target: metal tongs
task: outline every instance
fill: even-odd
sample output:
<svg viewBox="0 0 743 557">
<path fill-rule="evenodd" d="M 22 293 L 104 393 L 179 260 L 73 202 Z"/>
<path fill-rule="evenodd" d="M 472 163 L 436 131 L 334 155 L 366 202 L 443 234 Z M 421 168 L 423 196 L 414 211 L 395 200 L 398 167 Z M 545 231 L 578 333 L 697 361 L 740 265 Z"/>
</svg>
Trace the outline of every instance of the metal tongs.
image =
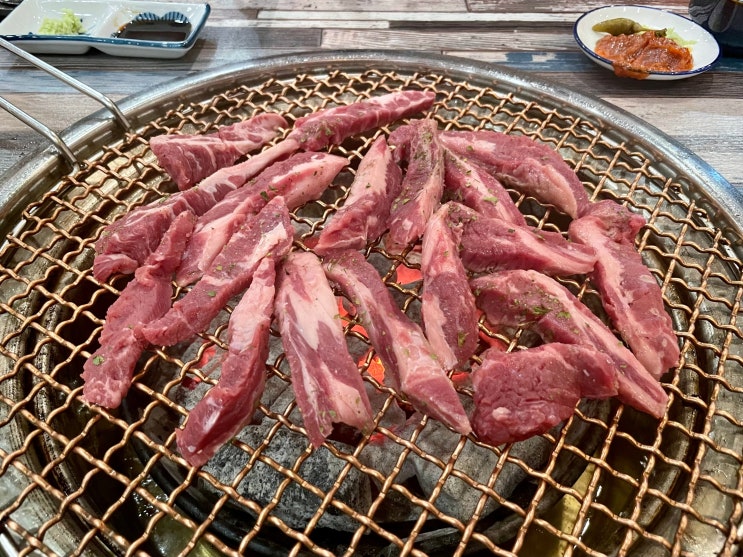
<svg viewBox="0 0 743 557">
<path fill-rule="evenodd" d="M 118 107 L 111 99 L 87 85 L 36 57 L 17 47 L 7 40 L 0 38 L 0 47 L 5 49 L 86 95 L 100 103 L 111 112 L 118 123 L 127 133 L 133 130 L 130 122 Z M 60 135 L 4 98 L 0 95 L 0 107 L 43 136 L 53 144 L 75 172 L 81 167 L 80 162 L 75 154 L 65 142 Z"/>
</svg>

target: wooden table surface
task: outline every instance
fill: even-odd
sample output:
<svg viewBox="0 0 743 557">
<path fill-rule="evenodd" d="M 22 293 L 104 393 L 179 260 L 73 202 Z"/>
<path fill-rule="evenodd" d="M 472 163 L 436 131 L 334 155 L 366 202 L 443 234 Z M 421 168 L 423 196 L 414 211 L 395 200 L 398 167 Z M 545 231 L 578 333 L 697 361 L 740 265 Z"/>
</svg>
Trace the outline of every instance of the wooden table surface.
<svg viewBox="0 0 743 557">
<path fill-rule="evenodd" d="M 743 165 L 741 161 L 741 139 L 743 135 L 743 58 L 723 56 L 711 71 L 688 79 L 676 81 L 638 81 L 618 78 L 587 59 L 578 48 L 571 33 L 574 22 L 585 11 L 608 3 L 604 0 L 442 0 L 435 2 L 400 0 L 213 0 L 209 19 L 194 47 L 181 59 L 167 60 L 115 57 L 92 50 L 82 56 L 42 55 L 42 59 L 116 100 L 138 92 L 143 88 L 206 69 L 266 56 L 294 52 L 356 48 L 365 49 L 424 50 L 484 61 L 514 68 L 600 98 L 634 114 L 673 137 L 710 164 L 737 189 L 743 192 Z M 0 95 L 58 132 L 99 108 L 98 104 L 0 48 Z M 16 162 L 48 144 L 45 140 L 4 111 L 0 111 L 0 175 L 11 171 Z M 689 14 L 687 2 L 649 0 L 644 3 L 685 15 Z"/>
</svg>

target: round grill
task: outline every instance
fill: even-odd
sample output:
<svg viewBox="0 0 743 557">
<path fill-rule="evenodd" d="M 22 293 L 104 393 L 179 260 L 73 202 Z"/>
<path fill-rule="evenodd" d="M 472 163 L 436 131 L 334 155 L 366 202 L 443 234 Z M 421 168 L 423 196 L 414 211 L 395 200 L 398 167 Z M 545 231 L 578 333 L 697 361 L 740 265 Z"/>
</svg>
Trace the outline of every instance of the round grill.
<svg viewBox="0 0 743 557">
<path fill-rule="evenodd" d="M 81 125 L 77 150 L 87 159 L 71 172 L 42 161 L 4 203 L 0 256 L 0 524 L 23 555 L 565 555 L 733 555 L 740 543 L 743 502 L 743 337 L 738 317 L 743 291 L 740 230 L 733 215 L 741 209 L 712 170 L 653 129 L 591 99 L 511 73 L 459 60 L 357 53 L 275 59 L 173 84 L 153 98 L 126 101 L 136 132 L 123 135 L 109 124 Z M 648 218 L 636 244 L 660 284 L 682 348 L 681 362 L 661 379 L 671 398 L 666 416 L 660 422 L 615 403 L 582 403 L 568 422 L 537 438 L 511 446 L 493 447 L 453 434 L 435 422 L 418 416 L 399 427 L 403 398 L 379 381 L 363 329 L 348 315 L 347 336 L 373 393 L 378 427 L 369 438 L 341 430 L 322 449 L 312 451 L 291 395 L 289 369 L 279 349 L 268 360 L 269 386 L 249 432 L 236 437 L 202 470 L 191 469 L 177 453 L 174 430 L 186 417 L 194 399 L 216 382 L 209 358 L 223 349 L 228 307 L 221 325 L 188 345 L 144 352 L 126 402 L 114 412 L 82 402 L 81 364 L 94 351 L 106 310 L 126 283 L 126 276 L 101 284 L 92 277 L 93 245 L 105 225 L 133 208 L 168 195 L 172 187 L 147 145 L 157 134 L 207 132 L 264 111 L 280 111 L 290 122 L 309 112 L 405 88 L 428 89 L 438 94 L 433 114 L 441 129 L 486 129 L 527 135 L 556 149 L 574 167 L 594 199 L 614 199 Z M 361 155 L 385 127 L 332 148 L 352 161 L 323 198 L 293 213 L 299 250 L 341 204 Z M 392 256 L 375 244 L 366 251 L 404 309 L 415 317 L 421 282 L 403 278 L 418 267 L 414 255 Z M 569 223 L 562 214 L 512 192 L 531 225 L 564 233 Z M 492 332 L 482 323 L 483 341 L 515 347 L 522 339 Z M 596 295 L 587 281 L 562 281 L 590 304 Z"/>
</svg>

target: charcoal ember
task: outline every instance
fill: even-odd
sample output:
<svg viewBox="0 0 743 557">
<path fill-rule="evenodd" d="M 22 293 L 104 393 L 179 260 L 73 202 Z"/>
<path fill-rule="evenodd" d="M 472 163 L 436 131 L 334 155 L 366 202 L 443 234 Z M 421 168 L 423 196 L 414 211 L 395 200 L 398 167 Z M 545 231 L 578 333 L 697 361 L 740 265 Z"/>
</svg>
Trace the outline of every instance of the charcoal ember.
<svg viewBox="0 0 743 557">
<path fill-rule="evenodd" d="M 404 411 L 393 397 L 378 424 L 390 433 L 391 437 L 381 432 L 374 432 L 358 457 L 361 463 L 378 472 L 386 478 L 395 473 L 394 483 L 402 485 L 414 492 L 418 489 L 415 477 L 415 470 L 409 457 L 405 458 L 399 466 L 398 462 L 405 446 L 394 441 L 394 436 L 406 437 L 415 429 Z M 411 503 L 406 496 L 394 490 L 389 490 L 375 514 L 375 520 L 381 523 L 394 523 L 415 520 L 423 509 Z M 389 394 L 368 390 L 372 406 L 375 410 L 383 407 Z M 373 481 L 376 491 L 382 488 L 381 483 Z M 415 416 L 415 423 L 419 422 L 420 416 Z"/>
<path fill-rule="evenodd" d="M 541 471 L 552 458 L 557 459 L 551 474 L 554 479 L 564 485 L 572 485 L 584 470 L 586 462 L 571 451 L 561 451 L 558 456 L 554 456 L 555 444 L 544 436 L 535 436 L 509 446 L 507 460 L 500 471 L 492 488 L 499 498 L 513 502 L 524 496 L 523 488 L 533 477 L 525 471 L 524 466 Z M 483 492 L 462 481 L 451 473 L 447 478 L 434 504 L 441 511 L 464 522 L 469 521 Z M 479 483 L 486 484 L 495 469 L 501 453 L 475 444 L 467 440 L 453 467 Z M 462 437 L 435 421 L 429 421 L 415 443 L 430 455 L 434 455 L 446 463 L 460 441 Z M 603 437 L 603 430 L 584 420 L 574 420 L 565 434 L 565 445 L 578 446 L 590 454 Z M 412 460 L 416 477 L 426 497 L 431 495 L 443 472 L 443 468 L 426 459 L 413 455 Z M 608 420 L 610 402 L 605 400 L 583 400 L 578 407 L 584 415 L 603 421 Z M 509 519 L 490 526 L 487 535 L 492 539 L 507 539 L 518 525 Z M 540 500 L 539 511 L 544 511 L 557 501 L 563 494 L 558 490 L 548 490 Z M 499 508 L 499 503 L 495 499 L 489 498 L 481 512 L 483 517 Z M 561 423 L 548 432 L 554 437 L 559 437 L 565 424 Z M 465 402 L 465 409 L 471 413 L 471 399 Z"/>
<path fill-rule="evenodd" d="M 448 515 L 465 522 L 469 520 L 484 492 L 457 478 L 453 472 L 446 479 L 438 497 L 434 503 L 437 508 Z M 455 470 L 477 482 L 485 485 L 496 468 L 500 455 L 496 452 L 467 440 L 454 465 Z M 446 464 L 461 440 L 461 436 L 453 432 L 437 421 L 429 420 L 417 440 L 417 445 L 427 453 L 436 457 Z M 548 459 L 552 449 L 551 443 L 543 437 L 537 436 L 512 445 L 508 456 L 518 459 L 530 467 L 540 469 Z M 527 471 L 512 462 L 505 462 L 492 489 L 500 498 L 507 499 L 527 477 Z M 411 454 L 411 460 L 417 480 L 426 497 L 430 496 L 442 476 L 443 469 L 435 463 Z M 483 516 L 499 508 L 499 502 L 490 496 L 481 512 Z"/>
<path fill-rule="evenodd" d="M 212 386 L 212 381 L 207 382 L 190 380 L 181 382 L 174 388 L 171 396 L 175 402 L 188 410 L 194 408 Z M 221 360 L 225 354 L 225 350 L 216 344 L 209 358 L 203 362 L 199 370 L 201 374 L 214 381 L 218 380 L 221 374 Z M 183 343 L 174 348 L 182 354 L 181 359 L 185 361 L 191 361 L 199 359 L 198 352 L 204 343 L 201 338 L 197 339 L 189 344 Z M 161 366 L 155 378 L 155 387 L 162 389 L 173 380 L 177 370 L 174 366 L 166 364 Z M 266 389 L 262 401 L 273 401 L 282 392 L 286 389 L 287 383 L 279 381 L 266 384 Z M 269 340 L 269 352 L 268 363 L 274 362 L 283 351 L 280 338 L 272 335 Z M 225 312 L 223 319 L 228 317 Z M 258 419 L 259 411 L 255 413 Z"/>
<path fill-rule="evenodd" d="M 255 413 L 252 423 L 237 436 L 238 441 L 260 451 L 274 466 L 257 459 L 251 466 L 250 453 L 236 443 L 228 443 L 204 466 L 204 470 L 226 485 L 233 485 L 237 477 L 244 476 L 237 488 L 240 494 L 263 507 L 269 505 L 288 476 L 276 468 L 292 469 L 309 446 L 305 436 L 283 427 L 271 433 L 276 424 L 275 415 L 282 414 L 294 424 L 302 425 L 302 418 L 296 406 L 287 414 L 295 399 L 291 383 L 271 373 L 261 403 L 269 415 L 259 408 Z M 411 440 L 422 416 L 416 413 L 409 415 L 387 391 L 378 391 L 370 381 L 365 383 L 374 412 L 386 409 L 378 421 L 385 432 L 376 431 L 358 456 L 361 463 L 386 478 L 394 473 L 396 483 L 420 498 L 428 499 L 435 490 L 443 472 L 443 466 L 419 456 L 397 438 Z M 520 491 L 528 477 L 523 468 L 511 462 L 518 459 L 533 469 L 541 469 L 554 448 L 547 438 L 540 436 L 512 445 L 509 450 L 509 461 L 504 464 L 493 487 L 497 497 L 488 499 L 481 513 L 485 517 L 499 507 L 498 499 L 507 499 Z M 271 513 L 294 529 L 303 529 L 319 508 L 322 499 L 295 481 L 287 483 Z M 465 522 L 469 520 L 484 493 L 450 473 L 434 503 L 441 512 Z M 332 488 L 347 463 L 322 446 L 306 458 L 297 472 L 298 476 L 325 494 Z M 365 515 L 382 486 L 377 480 L 350 466 L 334 498 Z M 455 470 L 485 485 L 498 464 L 500 453 L 467 440 L 455 463 Z M 447 463 L 462 438 L 435 420 L 430 419 L 414 441 L 417 446 L 440 462 Z M 424 509 L 398 489 L 389 489 L 374 516 L 375 521 L 388 524 L 416 520 Z M 171 390 L 175 402 L 187 409 L 193 408 L 210 387 L 211 382 L 183 381 Z M 320 518 L 318 527 L 350 532 L 358 529 L 359 523 L 330 504 Z M 288 374 L 288 366 L 282 357 L 283 347 L 279 338 L 272 334 L 268 365 L 278 365 Z M 219 377 L 219 355 L 222 349 L 217 349 L 215 358 L 202 366 L 201 372 L 215 380 Z M 202 341 L 198 340 L 183 350 L 184 361 L 196 360 Z M 359 339 L 349 339 L 355 357 L 362 357 L 370 348 Z M 330 442 L 342 452 L 351 454 L 355 448 L 338 442 L 338 437 L 331 437 Z M 570 433 L 571 440 L 579 444 L 586 432 L 579 429 Z M 157 380 L 164 384 L 173 381 L 173 373 L 164 375 Z M 207 481 L 202 488 L 221 496 Z M 471 399 L 465 396 L 463 403 L 471 414 Z M 171 428 L 162 438 L 173 432 Z"/>
<path fill-rule="evenodd" d="M 250 466 L 250 453 L 234 443 L 227 443 L 203 466 L 203 470 L 222 483 L 231 485 L 240 474 L 245 475 L 237 487 L 238 493 L 264 507 L 269 505 L 288 476 L 276 468 L 291 469 L 307 449 L 309 442 L 305 436 L 283 427 L 272 433 L 277 421 L 256 410 L 252 424 L 243 429 L 236 437 L 237 441 L 255 449 L 260 447 L 261 455 L 274 462 L 275 466 L 257 460 Z M 303 529 L 319 508 L 322 499 L 296 482 L 291 482 L 282 493 L 278 503 L 272 510 L 272 515 L 280 519 L 292 528 Z M 305 481 L 325 493 L 331 489 L 347 463 L 323 446 L 309 454 L 296 473 Z M 371 483 L 367 476 L 353 467 L 345 476 L 334 498 L 363 514 L 372 502 Z M 260 403 L 272 412 L 283 414 L 295 399 L 291 384 L 276 376 L 270 376 Z M 331 505 L 324 511 L 317 526 L 321 528 L 332 528 L 343 531 L 355 531 L 360 524 Z M 193 408 L 211 386 L 202 382 L 191 388 L 179 387 L 174 394 L 177 402 L 187 408 Z M 281 340 L 272 338 L 270 361 L 274 361 L 281 351 Z M 301 416 L 296 408 L 286 417 L 296 424 L 301 425 Z M 352 453 L 354 448 L 336 441 L 330 441 L 341 451 Z M 217 496 L 221 495 L 209 483 L 203 482 L 203 489 Z M 210 376 L 215 379 L 220 376 L 217 368 Z M 270 443 L 263 448 L 265 439 L 270 436 Z"/>
<path fill-rule="evenodd" d="M 354 360 L 355 361 L 361 363 L 366 356 L 370 349 L 370 345 L 366 342 L 358 338 L 351 336 L 347 336 L 346 339 L 349 353 Z"/>
<path fill-rule="evenodd" d="M 373 387 L 371 383 L 367 383 L 367 392 L 373 409 L 377 412 L 382 410 L 387 402 L 387 399 L 391 399 L 379 420 L 379 426 L 392 431 L 400 431 L 406 427 L 408 418 L 405 412 L 400 406 L 396 398 L 392 395 L 385 391 L 380 391 Z M 370 446 L 376 446 L 386 437 L 381 433 L 374 433 L 370 440 Z"/>
<path fill-rule="evenodd" d="M 377 434 L 359 456 L 361 462 L 387 476 L 398 468 L 396 483 L 413 486 L 410 491 L 420 490 L 419 497 L 429 499 L 443 473 L 443 468 L 411 451 L 400 465 L 399 459 L 406 447 L 391 437 Z M 461 480 L 453 473 L 448 476 L 434 504 L 443 513 L 465 522 L 470 519 L 484 492 Z M 458 456 L 454 469 L 484 485 L 486 485 L 500 458 L 500 453 L 466 440 L 465 445 Z M 429 419 L 414 443 L 429 455 L 446 464 L 450 459 L 461 439 L 461 435 L 452 431 L 438 421 Z M 547 461 L 553 448 L 549 441 L 542 437 L 534 437 L 511 446 L 509 456 L 522 461 L 537 470 Z M 388 498 L 375 516 L 381 521 L 402 521 L 415 519 L 423 509 L 391 490 Z M 500 498 L 507 499 L 527 478 L 526 470 L 511 462 L 505 462 L 492 489 Z M 421 416 L 414 413 L 405 426 L 393 432 L 402 439 L 410 439 L 420 422 Z M 481 512 L 484 517 L 500 507 L 498 501 L 490 497 Z M 471 413 L 471 399 L 463 399 L 465 407 Z"/>
<path fill-rule="evenodd" d="M 375 433 L 359 455 L 359 460 L 366 466 L 377 471 L 386 478 L 395 473 L 394 482 L 405 487 L 418 496 L 415 476 L 415 471 L 409 454 L 399 465 L 398 462 L 405 446 L 380 433 Z M 391 488 L 387 493 L 384 499 L 374 515 L 375 520 L 380 523 L 394 523 L 416 520 L 422 511 L 421 507 L 415 505 L 404 495 Z M 404 429 L 389 427 L 394 433 L 404 438 L 415 428 L 408 426 Z M 374 481 L 376 490 L 383 488 L 381 483 Z"/>
<path fill-rule="evenodd" d="M 270 513 L 295 529 L 303 529 L 318 510 L 322 499 L 296 482 L 291 482 L 281 494 L 278 503 Z M 263 507 L 269 505 L 287 476 L 273 466 L 257 460 L 237 487 L 237 491 L 243 496 L 252 500 Z M 304 481 L 325 493 L 332 489 L 346 463 L 334 455 L 324 446 L 312 452 L 301 465 L 297 473 Z M 260 451 L 262 455 L 283 467 L 291 469 L 308 447 L 308 440 L 302 435 L 281 427 L 273 436 L 270 443 Z M 250 456 L 235 444 L 227 444 L 204 466 L 204 470 L 223 482 L 230 483 L 247 467 Z M 333 498 L 364 514 L 371 504 L 372 498 L 369 477 L 352 467 Z M 319 528 L 331 528 L 343 531 L 355 531 L 360 524 L 333 506 L 329 506 L 322 514 L 318 523 Z M 239 441 L 255 448 L 260 447 L 275 421 L 266 420 L 262 425 L 246 427 L 237 437 Z M 331 441 L 339 449 L 350 453 L 353 449 L 340 443 Z"/>
</svg>

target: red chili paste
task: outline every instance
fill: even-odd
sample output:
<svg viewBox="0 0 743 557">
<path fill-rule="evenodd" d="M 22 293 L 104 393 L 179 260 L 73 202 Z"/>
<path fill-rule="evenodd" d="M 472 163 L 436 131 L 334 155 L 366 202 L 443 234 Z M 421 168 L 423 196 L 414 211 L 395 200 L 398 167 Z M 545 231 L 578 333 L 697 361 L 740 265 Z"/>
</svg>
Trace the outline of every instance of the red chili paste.
<svg viewBox="0 0 743 557">
<path fill-rule="evenodd" d="M 691 51 L 668 38 L 657 36 L 654 31 L 646 31 L 641 33 L 626 35 L 607 35 L 601 38 L 596 44 L 595 51 L 598 55 L 612 61 L 615 74 L 619 76 L 640 79 L 646 78 L 650 72 L 673 72 L 684 71 L 692 69 L 693 63 Z"/>
</svg>

